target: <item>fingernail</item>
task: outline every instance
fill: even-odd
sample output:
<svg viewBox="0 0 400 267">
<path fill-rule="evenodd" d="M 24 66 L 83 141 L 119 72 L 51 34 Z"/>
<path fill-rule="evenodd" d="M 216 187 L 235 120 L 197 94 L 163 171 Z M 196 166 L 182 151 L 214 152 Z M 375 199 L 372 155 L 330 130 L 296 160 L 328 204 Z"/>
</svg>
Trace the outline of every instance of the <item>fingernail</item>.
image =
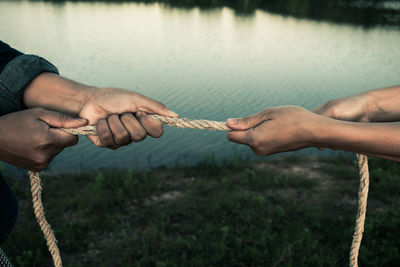
<svg viewBox="0 0 400 267">
<path fill-rule="evenodd" d="M 236 118 L 229 118 L 227 121 L 227 123 L 234 125 L 234 124 L 238 124 L 238 119 Z"/>
<path fill-rule="evenodd" d="M 83 118 L 77 118 L 78 121 L 83 122 L 87 122 L 87 120 Z"/>
</svg>

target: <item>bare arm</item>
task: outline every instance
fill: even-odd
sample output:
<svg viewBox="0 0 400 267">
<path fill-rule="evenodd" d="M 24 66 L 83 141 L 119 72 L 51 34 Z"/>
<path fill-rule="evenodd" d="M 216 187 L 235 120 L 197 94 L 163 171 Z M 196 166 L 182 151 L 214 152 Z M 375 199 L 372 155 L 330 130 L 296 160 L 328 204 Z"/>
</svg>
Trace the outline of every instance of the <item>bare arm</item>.
<svg viewBox="0 0 400 267">
<path fill-rule="evenodd" d="M 383 88 L 367 91 L 363 93 L 339 99 L 331 100 L 312 111 L 322 115 L 337 119 L 349 121 L 364 121 L 377 122 L 400 121 L 400 86 L 393 86 L 391 87 Z"/>
<path fill-rule="evenodd" d="M 379 122 L 400 121 L 400 86 L 394 86 L 385 88 L 368 91 L 365 94 L 369 100 L 368 109 L 369 117 L 371 122 Z"/>
<path fill-rule="evenodd" d="M 239 119 L 228 120 L 227 123 L 229 127 L 233 129 L 228 135 L 228 139 L 234 142 L 249 145 L 257 155 L 268 155 L 280 152 L 290 151 L 310 147 L 323 147 L 375 155 L 396 160 L 400 160 L 400 123 L 396 122 L 392 123 L 362 123 L 342 121 L 333 119 L 316 114 L 299 107 L 291 106 L 285 107 L 268 108 L 254 115 Z"/>
<path fill-rule="evenodd" d="M 30 108 L 37 107 L 41 107 L 56 111 L 67 113 L 78 116 L 85 103 L 87 103 L 94 93 L 96 88 L 75 82 L 71 80 L 62 77 L 57 74 L 46 72 L 35 78 L 26 88 L 23 95 L 23 101 L 26 107 Z"/>
<path fill-rule="evenodd" d="M 400 86 L 393 86 L 390 87 L 371 90 L 355 95 L 344 98 L 332 100 L 313 110 L 315 113 L 332 118 L 341 120 L 367 122 L 391 122 L 400 121 Z M 387 159 L 399 160 L 387 155 L 371 154 L 370 155 Z"/>
</svg>

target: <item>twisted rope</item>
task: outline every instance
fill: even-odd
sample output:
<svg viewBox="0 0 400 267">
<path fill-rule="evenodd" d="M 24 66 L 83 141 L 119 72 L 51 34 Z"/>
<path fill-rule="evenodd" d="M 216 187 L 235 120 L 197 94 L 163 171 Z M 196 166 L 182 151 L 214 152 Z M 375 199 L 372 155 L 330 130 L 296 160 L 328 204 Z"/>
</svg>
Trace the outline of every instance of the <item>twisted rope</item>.
<svg viewBox="0 0 400 267">
<path fill-rule="evenodd" d="M 28 173 L 29 175 L 31 186 L 32 197 L 34 212 L 39 225 L 43 233 L 47 243 L 48 248 L 51 254 L 53 261 L 55 267 L 62 267 L 62 263 L 60 253 L 57 245 L 57 241 L 49 223 L 47 221 L 44 212 L 44 210 L 41 198 L 41 194 L 42 190 L 40 177 L 38 172 L 29 171 Z"/>
<path fill-rule="evenodd" d="M 364 230 L 364 226 L 366 214 L 367 202 L 369 186 L 369 179 L 368 160 L 366 155 L 360 154 L 356 154 L 358 162 L 360 181 L 358 196 L 358 208 L 354 233 L 350 253 L 350 267 L 358 267 L 358 256 L 362 238 Z"/>
<path fill-rule="evenodd" d="M 169 126 L 179 128 L 205 129 L 210 130 L 232 130 L 228 127 L 227 127 L 225 122 L 205 120 L 201 120 L 182 118 L 175 118 L 157 115 L 149 115 L 149 117 Z M 95 126 L 86 126 L 78 128 L 59 128 L 71 134 L 78 135 L 97 135 L 98 133 Z"/>
<path fill-rule="evenodd" d="M 369 181 L 368 163 L 366 155 L 357 154 L 360 177 L 360 184 L 358 196 L 358 209 L 355 229 L 350 254 L 350 267 L 358 267 L 357 259 L 364 229 Z M 44 235 L 50 252 L 52 256 L 55 267 L 62 267 L 62 263 L 60 253 L 57 245 L 57 241 L 51 228 L 45 217 L 41 197 L 41 190 L 42 190 L 40 178 L 38 173 L 29 171 L 29 175 L 31 183 L 32 199 L 36 218 Z M 175 118 L 157 115 L 148 115 L 153 119 L 172 127 L 185 128 L 215 130 L 231 130 L 224 122 L 204 120 L 198 120 L 183 118 Z M 98 133 L 95 126 L 84 126 L 86 127 L 74 128 L 59 128 L 71 134 L 78 135 L 97 135 Z"/>
</svg>

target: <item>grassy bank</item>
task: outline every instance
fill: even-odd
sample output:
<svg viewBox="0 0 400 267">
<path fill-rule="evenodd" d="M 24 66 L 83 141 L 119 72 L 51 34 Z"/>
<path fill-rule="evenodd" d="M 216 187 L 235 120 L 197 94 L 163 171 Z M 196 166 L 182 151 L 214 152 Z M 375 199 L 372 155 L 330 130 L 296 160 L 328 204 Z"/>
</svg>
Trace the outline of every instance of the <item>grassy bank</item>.
<svg viewBox="0 0 400 267">
<path fill-rule="evenodd" d="M 45 206 L 48 218 L 58 239 L 65 266 L 342 266 L 347 265 L 356 212 L 356 199 L 358 187 L 358 173 L 353 160 L 339 157 L 331 158 L 320 158 L 313 156 L 294 156 L 256 162 L 245 162 L 238 160 L 218 166 L 211 159 L 191 168 L 159 169 L 148 172 L 121 171 L 115 170 L 43 178 Z M 400 223 L 400 169 L 397 163 L 375 159 L 371 161 L 372 177 L 365 235 L 360 252 L 360 266 L 394 266 L 400 262 L 398 227 Z M 20 217 L 10 239 L 3 247 L 16 266 L 51 266 L 50 257 L 32 211 L 29 188 L 27 180 L 12 181 L 12 186 L 20 198 Z"/>
</svg>

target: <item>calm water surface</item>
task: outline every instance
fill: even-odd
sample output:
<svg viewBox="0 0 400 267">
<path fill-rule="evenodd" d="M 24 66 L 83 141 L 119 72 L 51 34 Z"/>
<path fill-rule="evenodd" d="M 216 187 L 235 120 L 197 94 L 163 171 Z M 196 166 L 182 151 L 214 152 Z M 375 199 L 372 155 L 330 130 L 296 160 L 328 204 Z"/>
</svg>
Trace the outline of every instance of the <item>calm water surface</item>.
<svg viewBox="0 0 400 267">
<path fill-rule="evenodd" d="M 169 8 L 156 4 L 121 3 L 115 4 L 101 3 L 0 2 L 0 38 L 23 52 L 41 55 L 56 65 L 64 76 L 81 82 L 98 86 L 113 86 L 134 90 L 160 101 L 183 117 L 219 120 L 252 114 L 266 107 L 281 105 L 299 105 L 311 109 L 332 98 L 342 97 L 371 89 L 400 83 L 400 30 L 380 27 L 365 29 L 360 27 L 296 19 L 259 11 L 250 16 L 239 16 L 227 8 L 209 10 Z M 226 133 L 195 130 L 173 129 L 166 127 L 164 136 L 160 139 L 147 138 L 144 142 L 133 144 L 116 151 L 96 148 L 83 136 L 77 146 L 67 149 L 56 158 L 49 171 L 65 171 L 89 168 L 96 169 L 106 167 L 145 168 L 152 166 L 194 163 L 210 155 L 220 158 L 225 158 L 235 155 L 251 155 L 249 148 L 226 142 Z"/>
</svg>

